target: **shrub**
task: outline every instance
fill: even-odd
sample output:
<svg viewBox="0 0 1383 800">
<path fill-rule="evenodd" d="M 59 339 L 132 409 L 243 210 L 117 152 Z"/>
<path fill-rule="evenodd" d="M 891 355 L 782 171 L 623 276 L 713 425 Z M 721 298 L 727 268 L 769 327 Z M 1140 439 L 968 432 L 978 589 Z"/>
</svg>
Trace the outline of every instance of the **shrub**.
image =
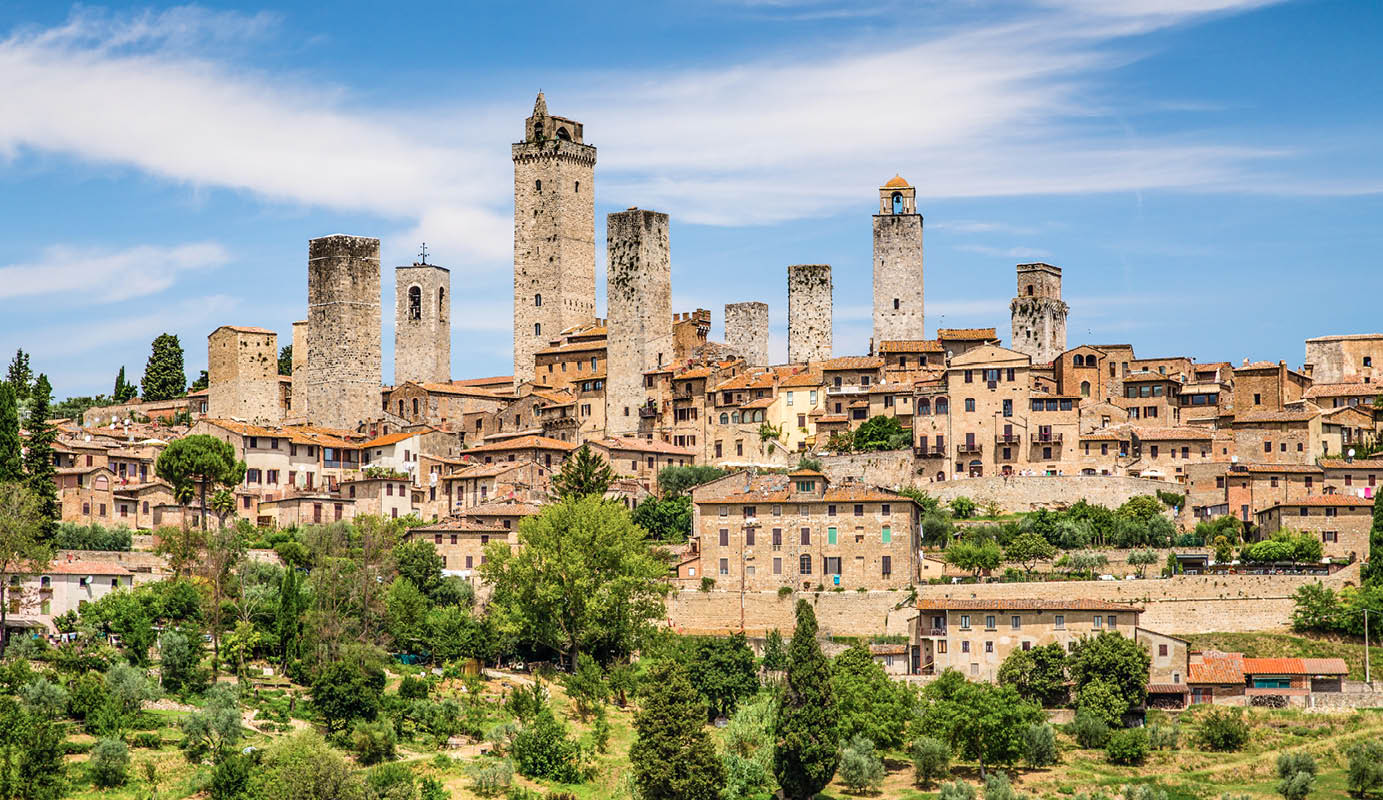
<svg viewBox="0 0 1383 800">
<path fill-rule="evenodd" d="M 1110 729 L 1103 719 L 1083 711 L 1078 711 L 1069 727 L 1069 731 L 1082 749 L 1098 749 L 1105 747 L 1110 735 Z"/>
<path fill-rule="evenodd" d="M 1149 744 L 1147 732 L 1144 728 L 1135 728 L 1115 731 L 1109 737 L 1106 749 L 1106 756 L 1111 763 L 1129 766 L 1137 766 L 1143 764 L 1149 752 Z"/>
<path fill-rule="evenodd" d="M 703 576 L 700 582 L 700 591 L 705 592 L 711 591 L 714 587 L 716 583 L 714 579 L 708 576 Z"/>
<path fill-rule="evenodd" d="M 396 756 L 397 736 L 392 723 L 386 719 L 381 719 L 374 722 L 357 722 L 352 732 L 351 739 L 352 750 L 357 754 L 361 764 L 369 765 L 391 760 Z"/>
<path fill-rule="evenodd" d="M 932 737 L 921 737 L 912 743 L 911 754 L 915 773 L 914 780 L 919 786 L 927 786 L 948 775 L 951 753 L 949 747 L 946 743 Z"/>
<path fill-rule="evenodd" d="M 1308 753 L 1299 752 L 1295 753 L 1284 753 L 1278 756 L 1277 771 L 1279 779 L 1276 789 L 1286 800 L 1304 800 L 1314 787 L 1318 767 L 1313 757 Z"/>
<path fill-rule="evenodd" d="M 123 785 L 126 781 L 130 760 L 128 747 L 120 739 L 104 738 L 97 742 L 91 751 L 88 763 L 88 770 L 93 783 L 99 788 L 109 788 Z"/>
<path fill-rule="evenodd" d="M 482 761 L 470 771 L 473 792 L 484 797 L 496 796 L 512 785 L 513 765 L 506 759 Z"/>
<path fill-rule="evenodd" d="M 1383 786 L 1383 743 L 1375 740 L 1365 740 L 1357 742 L 1346 750 L 1347 764 L 1347 789 L 1352 796 L 1361 797 Z"/>
<path fill-rule="evenodd" d="M 441 781 L 431 776 L 422 778 L 419 787 L 419 800 L 451 800 L 451 794 L 445 788 Z"/>
<path fill-rule="evenodd" d="M 1178 746 L 1180 730 L 1178 726 L 1172 725 L 1153 725 L 1148 728 L 1150 749 L 1157 750 L 1175 750 Z"/>
<path fill-rule="evenodd" d="M 972 516 L 975 512 L 977 507 L 975 502 L 969 498 L 964 496 L 959 496 L 950 501 L 949 506 L 954 517 L 960 519 L 966 519 Z"/>
<path fill-rule="evenodd" d="M 842 750 L 840 763 L 837 771 L 841 781 L 851 791 L 858 793 L 875 788 L 882 782 L 884 775 L 884 767 L 880 758 L 876 755 L 873 742 L 857 733 Z"/>
<path fill-rule="evenodd" d="M 1249 734 L 1249 726 L 1243 719 L 1241 711 L 1225 708 L 1216 708 L 1210 710 L 1202 720 L 1199 735 L 1199 742 L 1210 750 L 1222 752 L 1236 751 L 1242 748 L 1247 741 Z"/>
<path fill-rule="evenodd" d="M 396 762 L 381 764 L 371 769 L 366 773 L 365 780 L 367 788 L 365 797 L 378 798 L 413 798 L 416 788 L 416 781 L 411 769 L 405 764 Z"/>
<path fill-rule="evenodd" d="M 1024 732 L 1024 744 L 1025 748 L 1024 757 L 1028 764 L 1033 767 L 1041 767 L 1053 765 L 1059 760 L 1059 756 L 1054 731 L 1051 725 L 1046 723 L 1032 723 Z"/>
<path fill-rule="evenodd" d="M 777 594 L 780 599 L 790 596 L 793 592 L 792 587 L 788 586 L 782 586 L 777 590 Z"/>
<path fill-rule="evenodd" d="M 983 800 L 1019 800 L 1019 795 L 1013 788 L 1007 775 L 1001 771 L 992 771 L 986 777 L 983 789 Z"/>
<path fill-rule="evenodd" d="M 518 772 L 526 777 L 572 783 L 579 782 L 579 745 L 569 738 L 565 726 L 557 720 L 549 708 L 544 707 L 537 714 L 532 723 L 525 725 L 515 737 L 512 749 Z"/>
<path fill-rule="evenodd" d="M 951 783 L 943 784 L 939 793 L 939 800 L 975 800 L 976 793 L 973 787 L 963 781 L 957 780 Z"/>
<path fill-rule="evenodd" d="M 1168 795 L 1167 791 L 1147 784 L 1132 784 L 1125 786 L 1122 796 L 1123 800 L 1168 800 Z"/>
<path fill-rule="evenodd" d="M 142 732 L 133 736 L 131 743 L 133 747 L 137 748 L 152 749 L 158 749 L 161 745 L 161 738 L 156 732 Z"/>
<path fill-rule="evenodd" d="M 429 687 L 427 681 L 410 675 L 405 675 L 402 679 L 398 688 L 398 694 L 400 698 L 407 700 L 426 699 L 429 694 Z"/>
<path fill-rule="evenodd" d="M 208 787 L 211 800 L 239 800 L 244 797 L 249 784 L 251 769 L 254 763 L 248 756 L 234 752 L 215 765 Z"/>
</svg>

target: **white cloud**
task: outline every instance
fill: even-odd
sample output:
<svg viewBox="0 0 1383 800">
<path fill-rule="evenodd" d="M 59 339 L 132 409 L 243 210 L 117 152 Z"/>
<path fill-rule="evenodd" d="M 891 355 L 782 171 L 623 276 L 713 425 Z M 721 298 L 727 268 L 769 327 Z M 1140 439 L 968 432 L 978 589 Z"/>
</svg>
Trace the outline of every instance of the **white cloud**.
<svg viewBox="0 0 1383 800">
<path fill-rule="evenodd" d="M 998 258 L 1021 259 L 1047 258 L 1051 257 L 1051 252 L 1041 249 L 1018 246 L 1005 248 L 974 244 L 956 245 L 957 250 Z"/>
<path fill-rule="evenodd" d="M 191 297 L 168 305 L 153 315 L 144 310 L 104 319 L 94 319 L 37 330 L 25 346 L 38 359 L 51 359 L 98 352 L 134 342 L 149 342 L 162 332 L 178 334 L 187 357 L 187 364 L 191 377 L 195 377 L 194 366 L 205 362 L 205 337 L 210 331 L 208 320 L 223 319 L 240 306 L 240 300 L 223 293 L 201 297 Z M 144 364 L 141 355 L 139 364 L 129 364 L 138 376 Z M 91 375 L 84 372 L 74 383 L 89 381 Z"/>
<path fill-rule="evenodd" d="M 182 272 L 212 270 L 227 263 L 230 257 L 221 245 L 210 241 L 169 247 L 148 245 L 110 251 L 62 246 L 49 247 L 36 262 L 0 266 L 0 299 L 44 296 L 58 294 L 68 303 L 113 303 L 154 294 L 170 287 Z"/>
</svg>

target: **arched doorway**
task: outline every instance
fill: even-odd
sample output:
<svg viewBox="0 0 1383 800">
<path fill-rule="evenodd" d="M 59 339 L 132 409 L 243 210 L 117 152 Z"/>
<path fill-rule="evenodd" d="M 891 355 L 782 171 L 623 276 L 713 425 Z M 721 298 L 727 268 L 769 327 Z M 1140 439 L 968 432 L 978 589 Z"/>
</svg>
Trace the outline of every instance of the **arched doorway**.
<svg viewBox="0 0 1383 800">
<path fill-rule="evenodd" d="M 969 461 L 968 470 L 968 477 L 982 477 L 983 473 L 983 465 L 979 459 Z"/>
</svg>

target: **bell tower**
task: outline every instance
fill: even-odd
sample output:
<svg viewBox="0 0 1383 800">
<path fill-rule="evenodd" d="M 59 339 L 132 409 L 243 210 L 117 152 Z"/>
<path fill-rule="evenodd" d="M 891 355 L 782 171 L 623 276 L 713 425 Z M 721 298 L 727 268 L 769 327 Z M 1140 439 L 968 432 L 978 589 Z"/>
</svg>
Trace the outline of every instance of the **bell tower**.
<svg viewBox="0 0 1383 800">
<path fill-rule="evenodd" d="M 917 213 L 915 202 L 915 188 L 899 176 L 895 176 L 879 189 L 879 211 L 873 218 L 874 247 L 873 282 L 873 334 L 871 351 L 876 353 L 883 341 L 924 339 L 923 260 L 923 217 Z"/>
<path fill-rule="evenodd" d="M 532 114 L 525 122 L 524 141 L 511 145 L 514 165 L 514 385 L 534 379 L 534 354 L 568 328 L 595 320 L 595 260 L 593 172 L 596 159 L 596 148 L 583 142 L 583 125 L 575 120 L 549 115 L 544 95 L 538 93 Z"/>
</svg>

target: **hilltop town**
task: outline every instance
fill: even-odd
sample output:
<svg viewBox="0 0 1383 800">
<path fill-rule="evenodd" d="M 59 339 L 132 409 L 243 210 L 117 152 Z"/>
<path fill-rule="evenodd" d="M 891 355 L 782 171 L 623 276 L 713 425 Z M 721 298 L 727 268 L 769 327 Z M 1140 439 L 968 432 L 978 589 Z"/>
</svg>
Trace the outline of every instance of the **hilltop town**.
<svg viewBox="0 0 1383 800">
<path fill-rule="evenodd" d="M 1383 334 L 1317 331 L 1278 361 L 1200 361 L 1170 352 L 1136 353 L 1130 344 L 1069 341 L 1061 266 L 1017 263 L 1008 327 L 925 329 L 924 221 L 913 184 L 896 175 L 881 182 L 873 222 L 873 333 L 867 353 L 837 353 L 832 342 L 834 276 L 830 264 L 786 264 L 787 362 L 771 363 L 768 304 L 761 298 L 723 297 L 724 342 L 711 341 L 712 310 L 674 308 L 669 215 L 635 207 L 607 216 L 605 316 L 596 305 L 596 152 L 579 121 L 551 114 L 541 93 L 512 152 L 514 171 L 513 374 L 467 375 L 465 353 L 453 353 L 451 271 L 423 258 L 395 268 L 393 376 L 383 375 L 381 240 L 361 235 L 330 234 L 308 241 L 305 318 L 281 333 L 239 318 L 208 323 L 206 387 L 155 400 L 133 397 L 47 422 L 56 510 L 69 529 L 128 529 L 131 545 L 111 550 L 67 546 L 43 569 L 5 568 L 13 578 L 6 625 L 12 639 L 68 636 L 87 603 L 199 570 L 196 557 L 169 545 L 171 531 L 241 528 L 255 557 L 293 570 L 307 563 L 280 546 L 299 530 L 398 525 L 400 545 L 430 545 L 442 577 L 465 585 L 481 610 L 492 594 L 486 560 L 521 551 L 530 522 L 571 499 L 561 477 L 593 464 L 610 469 L 601 492 L 663 552 L 665 605 L 655 626 L 688 637 L 743 637 L 758 655 L 802 621 L 794 600 L 806 600 L 829 654 L 854 645 L 897 684 L 929 686 L 950 669 L 977 683 L 1005 683 L 1004 666 L 1050 648 L 1074 658 L 1088 638 L 1117 633 L 1148 655 L 1141 696 L 1113 713 L 1110 723 L 1204 705 L 1321 711 L 1381 706 L 1353 649 L 1322 654 L 1258 634 L 1364 632 L 1345 602 L 1303 623 L 1303 591 L 1345 595 L 1367 582 L 1381 452 Z M 226 442 L 245 471 L 210 504 L 160 472 L 160 454 L 194 435 Z M 577 654 L 521 641 L 523 652 L 576 670 Z M 395 653 L 420 650 L 380 632 Z"/>
</svg>

